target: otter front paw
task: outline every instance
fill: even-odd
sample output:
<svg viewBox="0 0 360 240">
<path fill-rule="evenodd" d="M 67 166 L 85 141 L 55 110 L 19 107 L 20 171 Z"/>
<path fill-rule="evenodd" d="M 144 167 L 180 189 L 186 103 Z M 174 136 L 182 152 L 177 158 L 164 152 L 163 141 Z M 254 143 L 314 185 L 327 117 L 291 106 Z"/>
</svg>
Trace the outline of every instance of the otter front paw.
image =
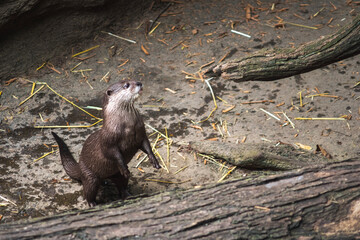
<svg viewBox="0 0 360 240">
<path fill-rule="evenodd" d="M 160 164 L 156 161 L 153 165 L 154 168 L 159 169 L 161 168 Z"/>
<path fill-rule="evenodd" d="M 154 168 L 158 169 L 162 168 L 161 167 L 158 161 L 155 157 L 149 157 L 149 158 L 152 163 Z"/>
</svg>

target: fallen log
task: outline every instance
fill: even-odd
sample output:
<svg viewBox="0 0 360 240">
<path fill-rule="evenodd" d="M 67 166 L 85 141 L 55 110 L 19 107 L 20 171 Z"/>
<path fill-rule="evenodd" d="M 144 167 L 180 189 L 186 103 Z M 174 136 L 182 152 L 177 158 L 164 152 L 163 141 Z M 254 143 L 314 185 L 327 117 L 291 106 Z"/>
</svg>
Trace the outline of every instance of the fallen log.
<svg viewBox="0 0 360 240">
<path fill-rule="evenodd" d="M 320 165 L 266 177 L 240 179 L 207 186 L 199 187 L 191 190 L 166 192 L 146 197 L 127 200 L 78 211 L 69 212 L 59 215 L 19 222 L 0 224 L 0 239 L 24 239 L 45 238 L 68 239 L 72 238 L 93 239 L 125 238 L 130 239 L 140 238 L 163 239 L 189 239 L 193 238 L 212 239 L 218 238 L 225 239 L 335 239 L 352 239 L 360 234 L 360 158 L 339 162 L 335 162 L 324 165 Z"/>
<path fill-rule="evenodd" d="M 313 70 L 355 55 L 360 54 L 360 13 L 353 21 L 336 32 L 336 33 L 305 44 L 295 49 L 290 48 L 282 49 L 261 50 L 243 58 L 219 64 L 206 70 L 208 74 L 212 72 L 217 76 L 221 75 L 224 79 L 228 79 L 237 81 L 258 80 L 273 80 L 288 77 Z"/>
</svg>

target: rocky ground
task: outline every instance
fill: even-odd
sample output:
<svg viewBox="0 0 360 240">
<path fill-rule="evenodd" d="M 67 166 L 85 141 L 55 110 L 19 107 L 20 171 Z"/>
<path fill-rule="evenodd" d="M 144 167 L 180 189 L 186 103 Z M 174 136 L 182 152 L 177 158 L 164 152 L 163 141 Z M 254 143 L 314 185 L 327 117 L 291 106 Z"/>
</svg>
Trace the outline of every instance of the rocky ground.
<svg viewBox="0 0 360 240">
<path fill-rule="evenodd" d="M 101 107 L 102 92 L 111 84 L 119 80 L 129 78 L 142 81 L 144 85 L 144 92 L 137 105 L 149 127 L 147 131 L 153 144 L 158 139 L 156 129 L 172 138 L 171 146 L 162 135 L 157 143 L 158 150 L 169 169 L 154 170 L 146 161 L 135 167 L 144 155 L 136 156 L 130 164 L 131 177 L 129 185 L 131 195 L 150 194 L 165 190 L 193 188 L 206 184 L 216 182 L 229 171 L 230 165 L 203 159 L 188 149 L 188 142 L 198 140 L 238 143 L 253 143 L 268 142 L 274 144 L 281 142 L 315 150 L 316 145 L 321 145 L 336 161 L 359 155 L 360 137 L 360 99 L 359 72 L 360 60 L 358 56 L 303 74 L 270 82 L 234 82 L 216 78 L 209 81 L 218 108 L 207 118 L 215 107 L 210 89 L 204 80 L 208 76 L 197 74 L 211 64 L 243 57 L 255 51 L 265 48 L 286 48 L 293 47 L 335 32 L 342 26 L 349 23 L 359 10 L 359 3 L 352 1 L 283 1 L 279 2 L 263 1 L 246 2 L 230 0 L 215 1 L 180 1 L 169 5 L 165 3 L 145 4 L 142 9 L 132 8 L 123 16 L 86 40 L 79 43 L 49 46 L 62 49 L 62 54 L 49 59 L 33 59 L 37 67 L 27 70 L 27 74 L 22 74 L 2 82 L 0 101 L 0 196 L 12 201 L 0 200 L 0 220 L 4 222 L 52 214 L 71 209 L 88 208 L 83 198 L 81 185 L 70 180 L 62 168 L 55 143 L 49 131 L 56 131 L 70 147 L 76 159 L 87 136 L 100 127 L 102 123 L 86 128 L 34 128 L 38 126 L 86 126 L 96 123 L 95 119 L 59 97 L 54 91 L 81 107 L 92 106 Z M 98 197 L 100 203 L 116 200 L 116 192 L 111 184 L 105 182 Z M 298 117 L 321 117 L 338 118 L 345 115 L 348 120 L 293 120 Z M 31 34 L 46 34 L 42 26 L 50 23 L 38 22 Z M 232 178 L 250 174 L 249 170 L 237 169 L 227 177 Z M 149 35 L 145 34 L 151 23 L 166 8 L 155 24 L 156 29 Z M 39 92 L 22 104 L 32 91 L 32 82 L 36 82 L 35 91 L 46 84 Z M 280 117 L 280 122 L 263 112 L 261 108 Z M 286 113 L 296 126 L 288 125 L 282 112 Z M 128 42 L 107 34 L 109 32 L 136 42 Z M 101 118 L 101 111 L 86 109 L 95 116 Z M 232 29 L 250 35 L 251 38 L 232 33 Z M 95 48 L 77 56 L 71 56 L 95 46 Z M 311 96 L 323 92 L 330 96 Z M 285 25 L 278 24 L 282 18 Z M 19 64 L 23 61 L 19 53 Z M 52 154 L 39 158 L 54 150 Z M 250 10 L 250 15 L 246 15 L 246 10 Z M 64 19 L 64 24 L 71 19 Z"/>
</svg>

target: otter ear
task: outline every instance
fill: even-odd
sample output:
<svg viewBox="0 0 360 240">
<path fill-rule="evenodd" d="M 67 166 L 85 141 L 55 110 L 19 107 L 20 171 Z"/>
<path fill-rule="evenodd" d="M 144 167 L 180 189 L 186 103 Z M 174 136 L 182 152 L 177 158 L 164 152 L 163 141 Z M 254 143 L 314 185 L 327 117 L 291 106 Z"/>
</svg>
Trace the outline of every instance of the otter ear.
<svg viewBox="0 0 360 240">
<path fill-rule="evenodd" d="M 112 91 L 111 90 L 107 90 L 106 93 L 109 97 L 112 93 Z"/>
</svg>

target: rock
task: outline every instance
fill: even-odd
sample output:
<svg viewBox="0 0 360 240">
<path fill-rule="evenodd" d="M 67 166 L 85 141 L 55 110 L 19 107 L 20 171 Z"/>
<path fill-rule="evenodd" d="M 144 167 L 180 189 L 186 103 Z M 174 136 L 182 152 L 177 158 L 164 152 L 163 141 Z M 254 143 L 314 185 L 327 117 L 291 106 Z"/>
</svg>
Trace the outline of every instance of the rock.
<svg viewBox="0 0 360 240">
<path fill-rule="evenodd" d="M 4 82 L 14 77 L 18 77 L 24 74 L 34 74 L 37 68 L 42 65 L 45 61 L 49 61 L 58 67 L 62 67 L 63 57 L 67 57 L 71 56 L 73 48 L 81 42 L 83 46 L 89 44 L 100 31 L 106 29 L 112 22 L 120 22 L 125 12 L 132 8 L 141 9 L 142 5 L 137 1 L 84 0 L 80 1 L 60 0 L 49 1 L 37 0 L 5 0 L 0 3 L 0 82 Z"/>
</svg>

